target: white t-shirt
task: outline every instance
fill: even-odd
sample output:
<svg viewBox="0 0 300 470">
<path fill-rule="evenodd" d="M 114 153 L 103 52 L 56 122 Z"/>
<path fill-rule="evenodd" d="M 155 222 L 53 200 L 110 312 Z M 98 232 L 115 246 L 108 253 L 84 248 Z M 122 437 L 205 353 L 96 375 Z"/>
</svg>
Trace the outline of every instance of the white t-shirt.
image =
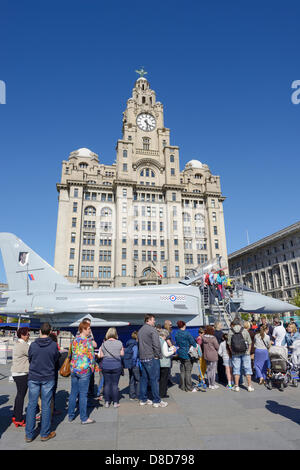
<svg viewBox="0 0 300 470">
<path fill-rule="evenodd" d="M 286 334 L 286 330 L 283 325 L 278 325 L 280 326 L 276 326 L 273 330 L 272 336 L 274 337 L 276 346 L 281 346 L 283 340 Z"/>
</svg>

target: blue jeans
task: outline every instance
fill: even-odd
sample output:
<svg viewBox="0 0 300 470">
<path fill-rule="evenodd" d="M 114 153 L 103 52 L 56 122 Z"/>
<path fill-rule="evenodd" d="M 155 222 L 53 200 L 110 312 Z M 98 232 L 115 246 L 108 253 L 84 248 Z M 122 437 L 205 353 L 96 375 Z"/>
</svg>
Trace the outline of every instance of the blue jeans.
<svg viewBox="0 0 300 470">
<path fill-rule="evenodd" d="M 160 359 L 152 359 L 151 361 L 145 362 L 141 362 L 141 367 L 140 390 L 140 399 L 142 402 L 146 402 L 148 398 L 147 393 L 147 389 L 148 383 L 150 383 L 152 395 L 153 395 L 153 403 L 160 403 L 161 399 L 159 393 L 159 388 L 160 366 Z"/>
<path fill-rule="evenodd" d="M 140 393 L 140 370 L 139 366 L 136 366 L 129 369 L 128 368 L 129 374 L 129 397 L 132 398 L 138 398 Z"/>
<path fill-rule="evenodd" d="M 77 374 L 74 372 L 71 373 L 71 390 L 69 398 L 69 402 L 68 413 L 69 419 L 72 420 L 75 418 L 76 401 L 79 394 L 79 408 L 80 418 L 83 423 L 88 419 L 87 412 L 87 398 L 91 374 L 90 369 L 89 372 L 85 374 Z"/>
<path fill-rule="evenodd" d="M 36 414 L 39 395 L 41 394 L 42 407 L 41 414 L 41 426 L 40 437 L 46 437 L 50 434 L 51 420 L 51 400 L 53 395 L 53 391 L 55 384 L 55 380 L 47 381 L 38 381 L 28 380 L 29 399 L 27 408 L 26 419 L 26 427 L 25 429 L 26 437 L 30 439 L 34 438 L 34 433 L 36 421 Z"/>
<path fill-rule="evenodd" d="M 103 369 L 102 371 L 104 378 L 104 388 L 103 393 L 105 402 L 108 402 L 119 403 L 119 392 L 118 385 L 122 369 L 123 368 L 118 368 L 116 369 Z"/>
</svg>

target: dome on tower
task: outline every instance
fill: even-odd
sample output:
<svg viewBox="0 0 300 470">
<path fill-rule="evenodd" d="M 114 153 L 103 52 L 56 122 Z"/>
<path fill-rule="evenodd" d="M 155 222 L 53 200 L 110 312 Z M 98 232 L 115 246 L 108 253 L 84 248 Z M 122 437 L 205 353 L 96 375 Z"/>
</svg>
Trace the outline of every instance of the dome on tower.
<svg viewBox="0 0 300 470">
<path fill-rule="evenodd" d="M 78 154 L 78 156 L 88 157 L 92 156 L 93 152 L 90 149 L 86 148 L 81 148 L 76 151 Z"/>
<path fill-rule="evenodd" d="M 197 169 L 203 168 L 203 164 L 198 160 L 190 160 L 190 161 L 186 163 L 185 167 L 188 168 L 199 168 Z"/>
<path fill-rule="evenodd" d="M 89 149 L 87 148 L 80 148 L 76 150 L 72 152 L 71 151 L 69 158 L 74 157 L 81 157 L 96 158 L 98 161 L 98 155 Z"/>
</svg>

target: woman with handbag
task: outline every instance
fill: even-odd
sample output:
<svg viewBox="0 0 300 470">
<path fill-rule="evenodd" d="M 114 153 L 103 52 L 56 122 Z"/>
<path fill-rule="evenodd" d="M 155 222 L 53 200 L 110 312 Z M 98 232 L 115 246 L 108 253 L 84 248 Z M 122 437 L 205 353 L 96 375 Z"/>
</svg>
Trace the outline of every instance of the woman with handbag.
<svg viewBox="0 0 300 470">
<path fill-rule="evenodd" d="M 161 398 L 168 398 L 167 392 L 168 386 L 168 380 L 169 372 L 171 365 L 171 361 L 170 357 L 176 352 L 176 347 L 174 346 L 169 347 L 166 340 L 169 335 L 169 331 L 165 329 L 161 329 L 159 332 L 159 336 L 161 347 L 162 358 L 160 360 L 160 372 L 159 389 L 159 393 Z"/>
<path fill-rule="evenodd" d="M 71 390 L 69 400 L 68 416 L 70 422 L 74 420 L 75 416 L 76 400 L 79 395 L 79 408 L 81 423 L 84 424 L 90 424 L 96 422 L 92 419 L 88 418 L 87 413 L 87 399 L 91 373 L 94 372 L 95 366 L 94 348 L 91 337 L 90 338 L 91 332 L 90 324 L 86 321 L 82 321 L 79 326 L 79 331 L 80 335 L 76 336 L 72 343 L 71 350 L 72 355 L 70 364 L 71 374 Z"/>
<path fill-rule="evenodd" d="M 118 340 L 117 332 L 115 328 L 109 328 L 106 334 L 105 339 L 99 350 L 98 357 L 103 358 L 102 363 L 102 371 L 104 379 L 104 396 L 105 406 L 107 409 L 112 401 L 115 408 L 119 408 L 119 392 L 118 385 L 121 374 L 123 373 L 122 356 L 124 356 L 124 350 L 122 342 Z"/>
<path fill-rule="evenodd" d="M 254 357 L 254 367 L 256 374 L 256 378 L 259 379 L 259 385 L 263 384 L 266 379 L 267 369 L 270 368 L 270 362 L 269 355 L 268 351 L 271 345 L 271 340 L 267 333 L 269 327 L 265 326 L 262 326 L 259 331 L 255 336 L 254 341 L 254 346 L 255 350 Z"/>
<path fill-rule="evenodd" d="M 186 329 L 186 323 L 183 321 L 177 321 L 178 330 L 175 336 L 176 345 L 179 347 L 177 352 L 180 362 L 180 381 L 179 388 L 184 391 L 189 392 L 196 392 L 197 390 L 193 385 L 191 376 L 193 365 L 193 361 L 189 354 L 189 350 L 191 346 L 196 348 L 197 344 L 195 340 L 192 336 Z"/>
</svg>

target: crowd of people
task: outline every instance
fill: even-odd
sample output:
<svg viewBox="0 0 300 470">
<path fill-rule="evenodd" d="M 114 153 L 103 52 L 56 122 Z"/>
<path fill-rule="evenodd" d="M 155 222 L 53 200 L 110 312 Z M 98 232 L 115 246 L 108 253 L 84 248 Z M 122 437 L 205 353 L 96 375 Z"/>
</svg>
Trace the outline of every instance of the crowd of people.
<svg viewBox="0 0 300 470">
<path fill-rule="evenodd" d="M 140 406 L 150 405 L 156 408 L 168 406 L 168 387 L 174 384 L 171 373 L 173 360 L 180 361 L 180 373 L 179 388 L 186 392 L 197 392 L 198 388 L 192 377 L 193 365 L 197 364 L 200 377 L 205 380 L 209 390 L 217 390 L 222 383 L 227 389 L 239 392 L 245 375 L 247 391 L 255 391 L 252 383 L 254 376 L 258 384 L 264 384 L 270 364 L 268 351 L 272 344 L 284 346 L 290 350 L 294 341 L 300 337 L 296 324 L 292 319 L 285 329 L 279 318 L 275 318 L 272 324 L 268 323 L 267 318 L 261 317 L 261 323 L 244 321 L 237 317 L 233 322 L 228 332 L 223 332 L 220 321 L 199 329 L 197 339 L 186 329 L 185 321 L 178 321 L 176 334 L 172 335 L 172 322 L 168 319 L 163 325 L 157 325 L 154 314 L 145 315 L 144 324 L 138 331 L 134 331 L 124 346 L 118 338 L 117 330 L 113 327 L 108 329 L 104 340 L 98 350 L 92 333 L 90 320 L 86 318 L 80 323 L 77 334 L 70 345 L 67 355 L 70 365 L 71 386 L 68 405 L 68 419 L 70 423 L 75 419 L 77 406 L 82 425 L 95 423 L 88 415 L 88 396 L 104 401 L 104 408 L 120 406 L 119 379 L 124 373 L 124 368 L 128 369 L 129 383 L 129 397 L 131 401 L 137 400 Z M 25 442 L 31 442 L 35 437 L 37 420 L 40 419 L 40 437 L 43 442 L 55 437 L 55 431 L 51 431 L 51 421 L 54 414 L 59 412 L 55 406 L 55 398 L 62 355 L 55 335 L 49 323 L 45 323 L 41 326 L 39 338 L 30 343 L 30 328 L 24 327 L 17 329 L 18 340 L 13 348 L 13 360 L 11 372 L 17 388 L 12 420 L 16 427 L 25 427 Z M 95 397 L 95 372 L 99 372 L 99 386 Z M 25 420 L 23 413 L 24 402 L 28 390 L 28 402 Z"/>
</svg>

